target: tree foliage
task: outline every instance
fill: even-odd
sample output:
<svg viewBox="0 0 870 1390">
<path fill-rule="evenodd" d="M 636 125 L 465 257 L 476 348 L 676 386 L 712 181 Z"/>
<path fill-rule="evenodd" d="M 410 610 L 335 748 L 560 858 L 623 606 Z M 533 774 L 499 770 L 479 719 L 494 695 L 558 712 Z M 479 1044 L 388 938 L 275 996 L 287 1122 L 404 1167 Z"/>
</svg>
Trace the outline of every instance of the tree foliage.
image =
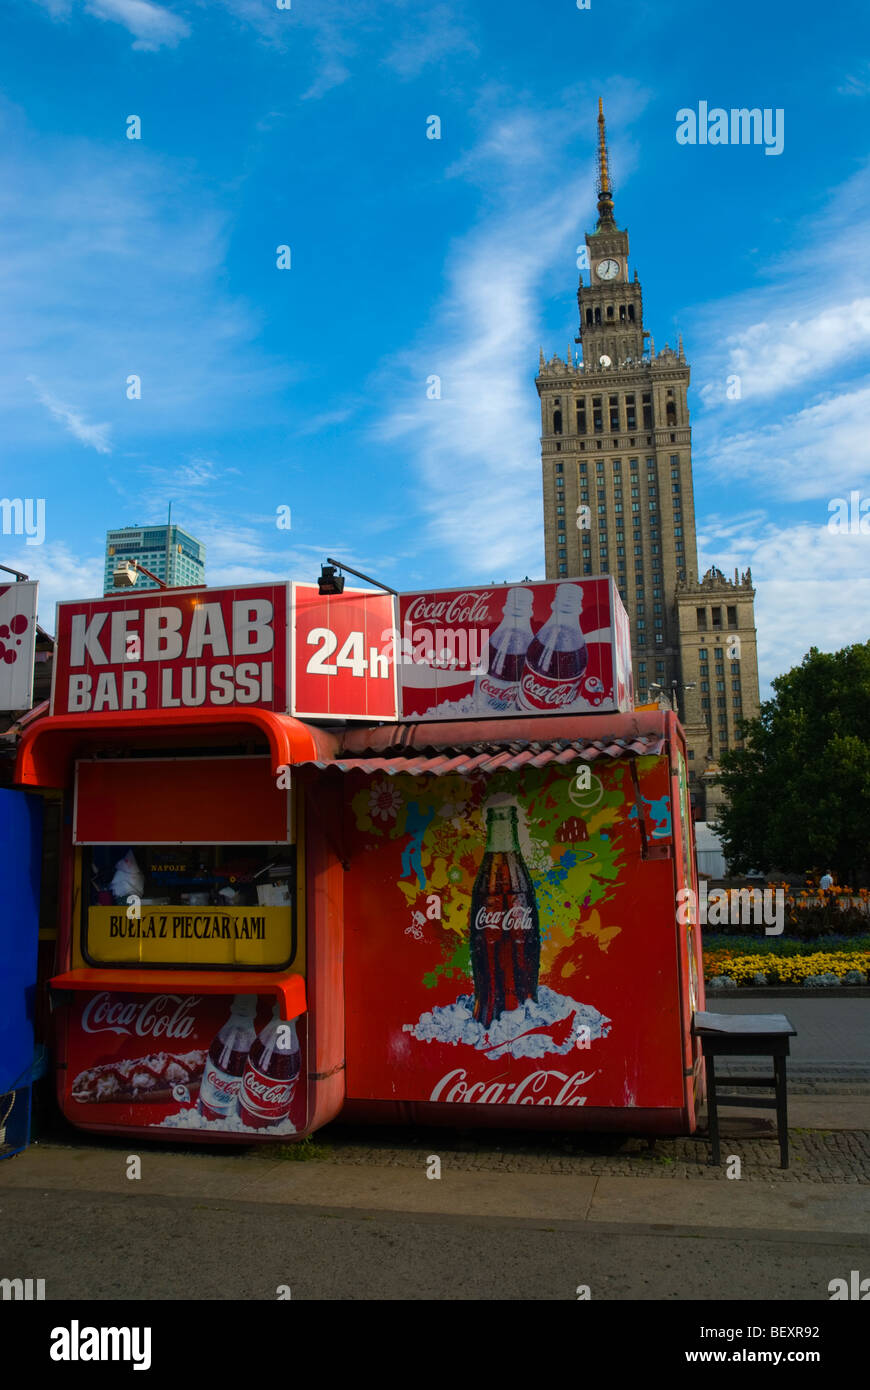
<svg viewBox="0 0 870 1390">
<path fill-rule="evenodd" d="M 827 654 L 812 648 L 801 663 L 773 681 L 774 698 L 762 704 L 760 717 L 743 723 L 744 748 L 727 751 L 721 758 L 721 784 L 728 798 L 717 824 L 731 868 L 738 873 L 752 870 L 803 873 L 813 868 L 832 869 L 840 882 L 857 883 L 870 870 L 870 641 Z"/>
</svg>

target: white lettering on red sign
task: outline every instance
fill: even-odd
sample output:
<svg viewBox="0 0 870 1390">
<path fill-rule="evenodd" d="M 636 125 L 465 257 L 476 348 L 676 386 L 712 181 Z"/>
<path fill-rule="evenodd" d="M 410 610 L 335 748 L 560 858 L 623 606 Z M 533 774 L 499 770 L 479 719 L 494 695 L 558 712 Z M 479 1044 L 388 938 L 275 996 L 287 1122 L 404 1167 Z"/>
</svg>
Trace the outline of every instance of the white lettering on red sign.
<svg viewBox="0 0 870 1390">
<path fill-rule="evenodd" d="M 533 928 L 532 911 L 527 905 L 516 904 L 504 911 L 494 909 L 489 911 L 485 908 L 480 908 L 475 918 L 475 926 L 477 930 L 493 929 L 507 932 L 513 930 L 529 931 Z"/>
<path fill-rule="evenodd" d="M 141 661 L 174 661 L 183 655 L 188 660 L 200 660 L 207 645 L 212 656 L 249 656 L 272 652 L 274 645 L 273 604 L 267 599 L 233 600 L 231 638 L 227 635 L 219 603 L 204 603 L 193 607 L 186 645 L 182 633 L 184 610 L 174 605 L 148 608 L 144 611 Z M 78 613 L 71 617 L 69 669 L 86 665 L 88 661 L 94 665 L 120 664 L 127 658 L 129 639 L 140 634 L 132 628 L 141 618 L 139 610 L 117 610 L 97 613 L 88 622 L 86 614 Z M 106 619 L 110 621 L 108 655 L 103 644 Z"/>
<path fill-rule="evenodd" d="M 521 689 L 526 702 L 530 707 L 546 710 L 572 704 L 578 698 L 581 688 L 581 680 L 569 682 L 554 680 L 541 676 L 537 676 L 527 671 L 521 681 Z"/>
<path fill-rule="evenodd" d="M 143 1001 L 131 1000 L 126 996 L 115 998 L 108 991 L 92 996 L 82 1013 L 81 1025 L 83 1032 L 92 1033 L 108 1031 L 118 1034 L 175 1038 L 187 1038 L 194 1026 L 195 1020 L 191 1015 L 193 1009 L 202 1001 L 197 996 L 156 995 Z"/>
<path fill-rule="evenodd" d="M 436 598 L 430 601 L 423 595 L 412 600 L 406 611 L 406 621 L 413 623 L 433 620 L 466 623 L 486 622 L 489 616 L 488 602 L 492 595 L 492 590 L 482 592 L 465 592 L 448 599 L 441 600 Z"/>
<path fill-rule="evenodd" d="M 518 1083 L 491 1082 L 483 1081 L 467 1084 L 467 1072 L 461 1067 L 447 1073 L 434 1087 L 429 1097 L 430 1101 L 482 1104 L 524 1104 L 582 1106 L 586 1098 L 577 1093 L 598 1074 L 577 1072 L 570 1076 L 557 1070 L 541 1070 L 530 1073 Z M 563 1083 L 559 1088 L 554 1091 L 559 1082 Z"/>
</svg>

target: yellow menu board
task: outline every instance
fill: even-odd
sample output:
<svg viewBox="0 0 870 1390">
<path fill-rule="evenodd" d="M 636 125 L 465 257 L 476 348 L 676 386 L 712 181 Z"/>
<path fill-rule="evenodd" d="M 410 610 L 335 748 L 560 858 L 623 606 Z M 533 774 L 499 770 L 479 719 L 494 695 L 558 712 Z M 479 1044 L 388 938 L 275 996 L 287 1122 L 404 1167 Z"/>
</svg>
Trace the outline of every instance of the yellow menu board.
<svg viewBox="0 0 870 1390">
<path fill-rule="evenodd" d="M 193 969 L 210 966 L 271 968 L 289 965 L 300 968 L 291 906 L 200 907 L 167 905 L 158 907 L 141 905 L 139 916 L 128 916 L 124 906 L 90 906 L 86 912 L 85 956 L 93 965 L 175 965 Z"/>
</svg>

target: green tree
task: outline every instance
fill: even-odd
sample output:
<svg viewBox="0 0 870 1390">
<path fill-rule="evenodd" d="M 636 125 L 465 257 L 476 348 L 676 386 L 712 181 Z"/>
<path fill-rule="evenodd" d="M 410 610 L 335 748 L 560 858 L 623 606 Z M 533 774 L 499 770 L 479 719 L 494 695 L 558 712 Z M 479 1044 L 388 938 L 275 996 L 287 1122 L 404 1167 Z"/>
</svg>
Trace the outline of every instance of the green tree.
<svg viewBox="0 0 870 1390">
<path fill-rule="evenodd" d="M 854 886 L 870 868 L 870 641 L 828 654 L 812 648 L 801 663 L 773 681 L 774 698 L 762 704 L 760 717 L 743 723 L 744 748 L 723 753 L 721 785 L 728 799 L 717 824 L 731 868 L 739 873 L 753 869 L 803 873 L 812 867 L 831 868 L 840 880 Z"/>
</svg>

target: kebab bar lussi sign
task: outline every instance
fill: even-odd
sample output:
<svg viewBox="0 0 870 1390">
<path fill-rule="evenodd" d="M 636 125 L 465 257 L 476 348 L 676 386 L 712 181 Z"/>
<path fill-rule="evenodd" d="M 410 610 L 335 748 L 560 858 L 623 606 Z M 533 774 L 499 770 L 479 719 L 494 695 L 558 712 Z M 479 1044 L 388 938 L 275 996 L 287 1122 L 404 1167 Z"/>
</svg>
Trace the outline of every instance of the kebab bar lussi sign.
<svg viewBox="0 0 870 1390">
<path fill-rule="evenodd" d="M 140 593 L 59 604 L 52 702 L 53 714 L 164 710 L 235 705 L 257 706 L 311 720 L 477 719 L 554 714 L 625 711 L 631 708 L 630 634 L 628 618 L 612 577 L 403 593 L 394 607 L 391 595 L 361 591 L 323 597 L 310 585 L 285 583 Z"/>
<path fill-rule="evenodd" d="M 58 604 L 57 645 L 51 713 L 61 714 L 180 709 L 186 707 L 252 705 L 285 713 L 289 707 L 288 629 L 288 583 L 275 583 L 236 588 L 151 591 Z"/>
</svg>

